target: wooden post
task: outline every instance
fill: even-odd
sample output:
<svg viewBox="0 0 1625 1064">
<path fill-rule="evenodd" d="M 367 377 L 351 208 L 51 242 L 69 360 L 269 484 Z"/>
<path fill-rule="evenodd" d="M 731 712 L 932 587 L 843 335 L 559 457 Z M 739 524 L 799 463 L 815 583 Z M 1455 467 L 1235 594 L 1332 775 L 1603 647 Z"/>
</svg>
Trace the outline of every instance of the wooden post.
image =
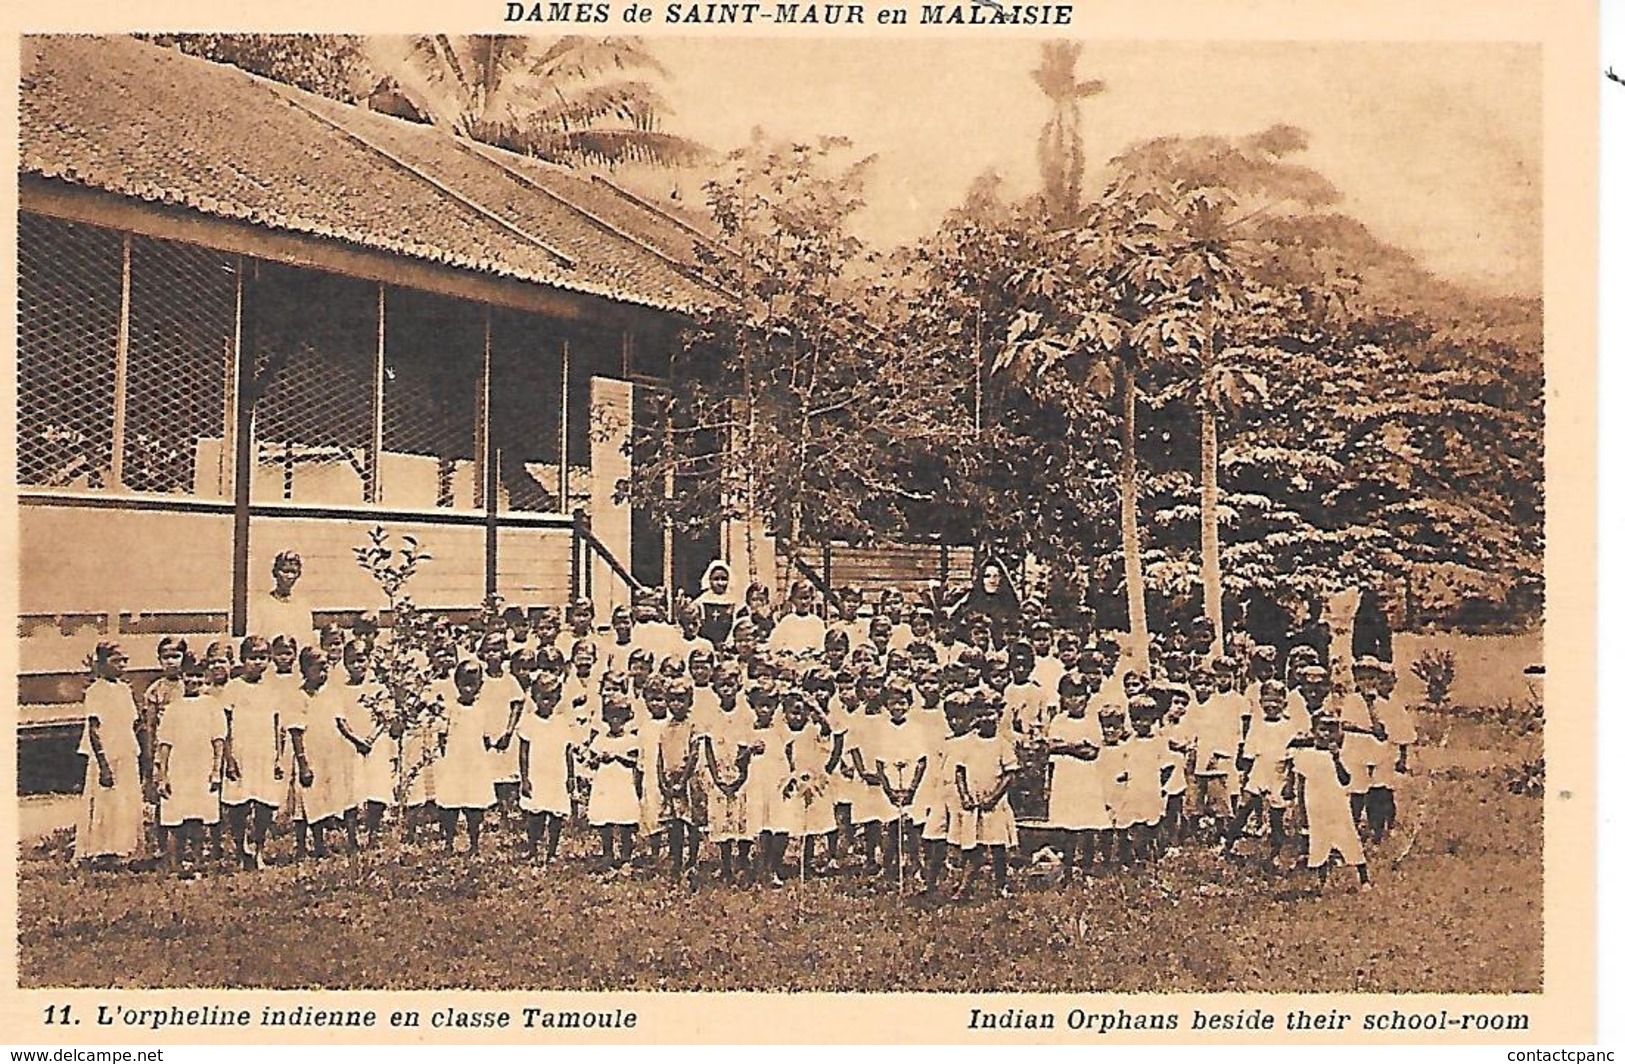
<svg viewBox="0 0 1625 1064">
<path fill-rule="evenodd" d="M 129 342 L 130 338 L 131 268 L 132 238 L 127 232 L 122 239 L 121 300 L 116 341 L 114 387 L 111 433 L 111 448 L 109 477 L 111 490 L 122 490 L 124 486 L 123 469 L 127 419 Z"/>
<path fill-rule="evenodd" d="M 569 465 L 569 400 L 570 346 L 567 338 L 561 345 L 561 378 L 559 432 L 559 508 L 561 512 L 574 512 L 570 502 Z"/>
<path fill-rule="evenodd" d="M 497 592 L 497 469 L 499 456 L 494 456 L 491 446 L 490 413 L 492 353 L 491 340 L 491 312 L 488 304 L 485 311 L 481 370 L 476 419 L 476 465 L 479 475 L 479 501 L 485 511 L 485 595 L 490 596 Z"/>
<path fill-rule="evenodd" d="M 595 567 L 594 560 L 590 552 L 583 550 L 582 554 L 583 566 L 582 577 L 585 598 L 593 598 L 593 571 Z M 585 535 L 591 531 L 590 516 L 585 510 L 579 509 L 574 511 L 577 542 L 585 547 Z"/>
<path fill-rule="evenodd" d="M 572 603 L 581 596 L 581 566 L 582 562 L 581 511 L 577 510 L 573 513 L 575 519 L 572 526 L 571 544 L 570 581 L 570 595 Z"/>
<path fill-rule="evenodd" d="M 377 286 L 377 328 L 376 347 L 373 370 L 373 416 L 371 440 L 371 450 L 365 494 L 366 501 L 371 504 L 379 504 L 381 497 L 381 461 L 383 449 L 384 387 L 386 372 L 386 286 L 380 282 Z"/>
<path fill-rule="evenodd" d="M 670 512 L 675 489 L 674 466 L 672 462 L 674 443 L 672 422 L 669 408 L 662 413 L 662 448 L 667 467 L 663 478 L 662 495 L 663 499 L 662 530 L 662 583 L 665 587 L 666 593 L 668 618 L 675 603 L 674 568 L 674 540 L 673 523 Z"/>
<path fill-rule="evenodd" d="M 485 511 L 485 587 L 487 597 L 496 593 L 498 584 L 498 530 L 496 501 L 497 491 L 497 467 L 500 460 L 500 448 L 495 452 L 497 461 L 487 462 L 485 493 L 487 503 Z"/>
<path fill-rule="evenodd" d="M 234 637 L 247 635 L 248 615 L 250 524 L 249 511 L 255 462 L 254 411 L 259 397 L 255 371 L 257 348 L 255 294 L 247 276 L 248 269 L 258 269 L 254 260 L 244 257 L 239 260 L 237 278 L 236 315 L 235 444 L 231 629 Z"/>
</svg>

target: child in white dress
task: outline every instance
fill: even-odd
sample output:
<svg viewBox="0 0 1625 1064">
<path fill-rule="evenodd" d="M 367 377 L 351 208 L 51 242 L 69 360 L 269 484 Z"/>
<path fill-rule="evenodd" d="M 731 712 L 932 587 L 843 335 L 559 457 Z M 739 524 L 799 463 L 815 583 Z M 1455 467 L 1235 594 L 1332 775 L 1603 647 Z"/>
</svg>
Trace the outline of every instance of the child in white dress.
<svg viewBox="0 0 1625 1064">
<path fill-rule="evenodd" d="M 764 684 L 751 687 L 747 695 L 753 717 L 753 725 L 748 737 L 747 775 L 744 788 L 748 828 L 757 837 L 757 852 L 762 874 L 768 876 L 774 886 L 783 886 L 782 859 L 788 838 L 778 826 L 779 793 L 788 775 L 788 765 L 786 753 L 787 735 L 776 719 L 780 698 L 773 688 Z"/>
<path fill-rule="evenodd" d="M 166 859 L 172 873 L 202 864 L 206 828 L 219 822 L 219 794 L 226 730 L 224 705 L 209 687 L 207 669 L 203 662 L 187 657 L 181 668 L 182 695 L 168 705 L 158 722 L 154 771 L 160 802 L 161 822 L 166 829 L 168 848 Z"/>
<path fill-rule="evenodd" d="M 559 709 L 562 691 L 561 679 L 556 671 L 537 672 L 531 684 L 527 705 L 515 733 L 518 742 L 521 786 L 520 805 L 526 816 L 526 856 L 534 857 L 540 852 L 547 863 L 556 860 L 563 822 L 570 812 L 570 781 L 574 772 L 572 751 L 573 723 Z"/>
<path fill-rule="evenodd" d="M 708 786 L 708 822 L 710 839 L 718 846 L 722 883 L 733 884 L 736 858 L 740 871 L 748 870 L 753 836 L 749 821 L 746 787 L 749 776 L 751 712 L 742 705 L 740 673 L 736 664 L 726 663 L 718 667 L 712 676 L 710 689 L 714 702 L 709 724 L 705 725 L 699 739 L 700 771 Z"/>
<path fill-rule="evenodd" d="M 1000 896 L 1010 896 L 1007 881 L 1007 849 L 1017 844 L 1016 821 L 1006 795 L 1020 765 L 1012 741 L 1000 734 L 999 701 L 990 691 L 977 697 L 974 735 L 956 748 L 953 755 L 953 769 L 958 808 L 950 822 L 950 842 L 966 852 L 967 864 L 956 897 L 969 898 L 976 874 L 991 855 L 996 888 Z"/>
<path fill-rule="evenodd" d="M 871 740 L 874 745 L 873 769 L 879 777 L 882 789 L 892 809 L 890 823 L 885 827 L 884 850 L 884 872 L 889 878 L 899 875 L 901 861 L 911 860 L 918 864 L 920 824 L 923 820 L 924 808 L 920 795 L 928 765 L 930 740 L 927 724 L 914 718 L 913 693 L 905 686 L 888 688 L 887 722 L 871 731 Z"/>
<path fill-rule="evenodd" d="M 1293 747 L 1289 759 L 1292 774 L 1285 799 L 1292 801 L 1292 788 L 1301 789 L 1309 833 L 1308 867 L 1316 872 L 1321 890 L 1326 886 L 1331 852 L 1337 851 L 1345 863 L 1356 867 L 1361 889 L 1369 889 L 1370 881 L 1363 851 L 1346 794 L 1351 774 L 1342 763 L 1340 725 L 1335 718 L 1324 715 L 1314 720 L 1313 745 Z"/>
<path fill-rule="evenodd" d="M 943 698 L 943 711 L 948 731 L 939 741 L 933 752 L 926 781 L 926 809 L 921 834 L 925 851 L 924 893 L 935 894 L 946 862 L 951 820 L 959 805 L 955 775 L 956 755 L 964 744 L 971 741 L 975 714 L 972 699 L 965 691 L 954 691 Z"/>
<path fill-rule="evenodd" d="M 497 714 L 493 708 L 507 693 L 499 688 L 497 700 L 485 698 L 482 668 L 477 662 L 466 661 L 459 664 L 454 675 L 457 699 L 446 707 L 447 715 L 442 751 L 436 777 L 436 803 L 440 810 L 443 845 L 448 854 L 454 852 L 456 831 L 459 814 L 465 820 L 469 841 L 467 855 L 476 856 L 485 813 L 495 803 L 494 760 L 490 755 L 492 746 L 489 730 Z"/>
<path fill-rule="evenodd" d="M 368 676 L 370 652 L 364 640 L 351 639 L 341 649 L 344 682 L 336 687 L 335 694 L 344 704 L 338 730 L 348 754 L 351 785 L 350 803 L 353 813 L 345 819 L 353 847 L 356 841 L 351 821 L 357 821 L 365 828 L 367 848 L 376 846 L 385 808 L 395 801 L 394 745 L 374 706 L 384 688 Z M 427 733 L 419 731 L 420 746 L 416 752 L 421 762 Z M 333 688 L 338 681 L 330 677 L 327 685 Z"/>
<path fill-rule="evenodd" d="M 308 646 L 300 651 L 300 666 L 304 679 L 303 690 L 306 696 L 303 741 L 313 780 L 303 788 L 303 812 L 315 855 L 320 858 L 327 854 L 326 833 L 328 828 L 343 824 L 353 853 L 356 845 L 355 749 L 342 732 L 346 725 L 347 705 L 343 687 L 329 675 L 329 659 L 323 650 Z"/>
<path fill-rule="evenodd" d="M 854 772 L 854 781 L 849 790 L 852 824 L 860 834 L 864 874 L 873 875 L 879 872 L 884 826 L 891 817 L 893 810 L 870 763 L 874 758 L 879 728 L 884 727 L 887 698 L 885 678 L 878 668 L 867 668 L 856 676 L 856 692 L 860 707 L 848 720 L 845 752 Z"/>
<path fill-rule="evenodd" d="M 265 639 L 250 634 L 240 646 L 241 675 L 227 684 L 222 695 L 227 708 L 227 743 L 222 799 L 236 851 L 245 869 L 258 869 L 273 814 L 286 796 L 287 787 L 281 755 L 282 716 L 285 709 L 279 688 L 267 680 L 271 648 Z"/>
<path fill-rule="evenodd" d="M 1098 719 L 1087 710 L 1091 691 L 1086 680 L 1079 674 L 1065 674 L 1058 683 L 1060 713 L 1049 722 L 1046 740 L 1050 761 L 1050 823 L 1063 832 L 1063 886 L 1071 883 L 1075 874 L 1078 843 L 1083 843 L 1083 867 L 1086 875 L 1093 863 L 1097 847 L 1111 827 L 1098 758 L 1103 744 Z"/>
<path fill-rule="evenodd" d="M 1229 855 L 1253 815 L 1266 818 L 1269 838 L 1268 867 L 1275 867 L 1285 840 L 1284 816 L 1288 803 L 1286 797 L 1288 767 L 1294 743 L 1307 738 L 1286 715 L 1287 691 L 1284 682 L 1269 679 L 1262 682 L 1257 693 L 1259 715 L 1252 720 L 1244 741 L 1240 766 L 1244 774 L 1242 804 L 1226 835 L 1223 852 Z"/>
<path fill-rule="evenodd" d="M 791 689 L 782 698 L 785 728 L 785 775 L 779 794 L 779 817 L 776 826 L 785 838 L 784 845 L 799 839 L 799 868 L 804 879 L 811 869 L 816 839 L 831 839 L 836 829 L 831 779 L 843 751 L 824 719 L 813 717 L 811 696 L 806 691 Z"/>
<path fill-rule="evenodd" d="M 631 861 L 633 828 L 639 823 L 641 776 L 639 769 L 639 737 L 629 729 L 632 713 L 630 701 L 624 692 L 609 688 L 603 696 L 602 718 L 604 729 L 593 734 L 585 749 L 585 760 L 593 775 L 587 815 L 590 824 L 599 829 L 604 862 L 607 869 L 620 869 Z"/>
<path fill-rule="evenodd" d="M 1120 775 L 1114 780 L 1109 800 L 1112 810 L 1114 824 L 1128 850 L 1128 861 L 1139 862 L 1149 860 L 1153 853 L 1152 841 L 1164 810 L 1163 784 L 1170 773 L 1166 743 L 1154 734 L 1159 709 L 1153 696 L 1145 694 L 1131 696 L 1129 708 L 1129 724 L 1133 734 L 1123 743 Z"/>
</svg>

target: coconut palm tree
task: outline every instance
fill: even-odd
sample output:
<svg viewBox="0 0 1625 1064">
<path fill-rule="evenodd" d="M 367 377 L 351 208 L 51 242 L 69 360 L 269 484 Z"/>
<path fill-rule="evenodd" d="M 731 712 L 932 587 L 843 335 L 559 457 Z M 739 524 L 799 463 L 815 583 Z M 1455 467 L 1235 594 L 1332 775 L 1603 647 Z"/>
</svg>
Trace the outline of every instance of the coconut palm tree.
<svg viewBox="0 0 1625 1064">
<path fill-rule="evenodd" d="M 1037 149 L 1043 187 L 1041 196 L 1044 207 L 1053 223 L 1062 227 L 1074 224 L 1080 211 L 1084 155 L 1081 108 L 1082 101 L 1106 90 L 1105 82 L 1097 79 L 1079 79 L 1075 68 L 1082 51 L 1082 43 L 1067 41 L 1043 43 L 1039 67 L 1029 73 L 1052 105 L 1051 115 L 1041 133 Z"/>
<path fill-rule="evenodd" d="M 701 145 L 660 130 L 660 118 L 670 109 L 645 76 L 665 77 L 667 72 L 639 38 L 566 36 L 552 40 L 514 35 L 433 35 L 373 38 L 366 43 L 367 57 L 382 81 L 407 102 L 419 118 L 457 135 L 562 164 L 612 166 L 635 163 L 675 166 L 696 162 L 707 154 Z"/>
</svg>

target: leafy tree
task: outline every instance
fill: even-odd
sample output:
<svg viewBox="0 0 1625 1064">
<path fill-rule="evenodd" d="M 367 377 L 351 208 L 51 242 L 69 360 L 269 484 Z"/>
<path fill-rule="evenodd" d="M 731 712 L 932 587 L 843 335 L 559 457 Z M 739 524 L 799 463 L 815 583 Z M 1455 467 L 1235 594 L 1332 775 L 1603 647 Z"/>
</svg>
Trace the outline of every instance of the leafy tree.
<svg viewBox="0 0 1625 1064">
<path fill-rule="evenodd" d="M 359 700 L 374 718 L 379 740 L 399 745 L 393 762 L 395 808 L 403 811 L 412 785 L 439 755 L 434 738 L 445 719 L 446 708 L 437 695 L 432 695 L 434 679 L 429 668 L 433 631 L 432 618 L 416 608 L 406 590 L 421 564 L 433 559 L 414 537 L 406 534 L 399 549 L 390 546 L 388 533 L 380 526 L 369 531 L 367 545 L 352 549 L 358 563 L 377 583 L 392 619 L 389 639 L 376 647 L 368 663 L 371 687 Z M 401 816 L 401 825 L 405 830 L 407 817 Z"/>
<path fill-rule="evenodd" d="M 1163 235 L 1149 215 L 1154 204 L 1150 194 L 1119 182 L 1086 210 L 1079 226 L 1046 235 L 1040 242 L 1038 255 L 1010 276 L 1010 293 L 1022 311 L 1014 316 L 994 368 L 1023 382 L 1038 401 L 1056 404 L 1074 419 L 1086 418 L 1093 403 L 1116 397 L 1120 404 L 1121 446 L 1119 460 L 1120 529 L 1132 660 L 1145 664 L 1149 642 L 1139 512 L 1138 416 L 1141 397 L 1139 378 L 1145 360 L 1162 356 L 1170 322 L 1156 313 L 1160 302 L 1174 282 L 1159 264 Z"/>
<path fill-rule="evenodd" d="M 706 275 L 731 299 L 696 322 L 673 359 L 671 390 L 659 415 L 631 443 L 649 459 L 635 463 L 630 497 L 676 523 L 765 516 L 783 551 L 798 558 L 803 544 L 835 538 L 863 541 L 906 525 L 906 509 L 937 496 L 944 465 L 929 457 L 970 430 L 959 405 L 966 379 L 947 351 L 916 344 L 906 309 L 888 296 L 895 280 L 850 231 L 850 219 L 861 207 L 871 158 L 852 159 L 848 141 L 831 137 L 808 143 L 773 142 L 758 133 L 749 145 L 729 154 L 722 174 L 706 185 L 707 202 L 721 243 L 703 256 Z M 672 493 L 667 479 L 701 475 L 714 489 Z M 750 558 L 753 573 L 766 560 Z"/>
<path fill-rule="evenodd" d="M 454 134 L 555 162 L 612 166 L 629 163 L 687 165 L 705 157 L 706 151 L 690 140 L 659 130 L 660 118 L 670 109 L 645 76 L 666 77 L 665 69 L 638 38 L 566 36 L 551 40 L 515 35 L 434 35 L 368 38 L 366 54 L 376 72 L 389 77 L 419 116 Z"/>
<path fill-rule="evenodd" d="M 355 103 L 364 94 L 369 71 L 363 52 L 363 38 L 354 35 L 189 33 L 138 35 L 144 40 L 216 62 L 237 66 L 252 73 L 346 103 Z"/>
<path fill-rule="evenodd" d="M 1117 181 L 1137 195 L 1153 234 L 1140 245 L 1148 259 L 1141 267 L 1160 279 L 1150 309 L 1159 318 L 1165 366 L 1176 366 L 1184 376 L 1177 389 L 1198 411 L 1200 423 L 1200 539 L 1204 611 L 1222 641 L 1224 620 L 1219 536 L 1218 419 L 1264 396 L 1268 386 L 1258 368 L 1259 345 L 1274 342 L 1293 308 L 1277 306 L 1280 295 L 1263 281 L 1270 260 L 1265 223 L 1284 209 L 1298 213 L 1328 206 L 1339 196 L 1335 188 L 1315 170 L 1287 161 L 1308 146 L 1302 130 L 1279 125 L 1239 140 L 1215 137 L 1161 138 L 1137 146 L 1112 161 Z"/>
</svg>

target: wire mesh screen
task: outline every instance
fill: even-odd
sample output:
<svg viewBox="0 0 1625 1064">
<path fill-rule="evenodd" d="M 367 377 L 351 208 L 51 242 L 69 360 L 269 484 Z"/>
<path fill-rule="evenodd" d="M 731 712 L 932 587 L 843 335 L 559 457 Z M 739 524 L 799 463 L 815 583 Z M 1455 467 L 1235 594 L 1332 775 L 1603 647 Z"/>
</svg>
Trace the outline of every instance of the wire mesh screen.
<svg viewBox="0 0 1625 1064">
<path fill-rule="evenodd" d="M 380 473 L 382 501 L 391 506 L 475 508 L 482 497 L 475 449 L 479 392 L 484 361 L 485 313 L 483 306 L 405 289 L 389 289 L 386 303 L 386 353 L 384 373 L 383 450 Z"/>
<path fill-rule="evenodd" d="M 560 406 L 563 383 L 561 358 L 562 340 L 543 317 L 507 311 L 492 311 L 492 371 L 490 418 L 491 444 L 498 474 L 497 508 L 504 511 L 559 512 L 564 510 L 559 497 L 560 473 Z"/>
<path fill-rule="evenodd" d="M 115 381 L 122 294 L 123 255 L 121 234 L 24 213 L 18 216 L 18 412 L 17 473 L 20 483 L 56 487 L 103 488 L 111 486 Z"/>
<path fill-rule="evenodd" d="M 237 258 L 190 245 L 133 237 L 131 252 L 128 376 L 121 486 L 132 491 L 223 496 L 228 488 L 233 459 L 225 452 L 227 396 L 234 362 Z"/>
<path fill-rule="evenodd" d="M 263 391 L 255 411 L 256 463 L 253 496 L 256 500 L 346 504 L 364 503 L 373 477 L 374 371 L 377 342 L 377 288 L 372 283 L 313 271 L 260 264 L 253 286 L 256 328 L 256 373 Z"/>
<path fill-rule="evenodd" d="M 585 467 L 590 464 L 595 431 L 590 415 L 592 378 L 596 376 L 620 377 L 624 375 L 622 340 L 620 332 L 577 325 L 565 335 L 569 342 L 569 459 L 572 465 Z"/>
</svg>

